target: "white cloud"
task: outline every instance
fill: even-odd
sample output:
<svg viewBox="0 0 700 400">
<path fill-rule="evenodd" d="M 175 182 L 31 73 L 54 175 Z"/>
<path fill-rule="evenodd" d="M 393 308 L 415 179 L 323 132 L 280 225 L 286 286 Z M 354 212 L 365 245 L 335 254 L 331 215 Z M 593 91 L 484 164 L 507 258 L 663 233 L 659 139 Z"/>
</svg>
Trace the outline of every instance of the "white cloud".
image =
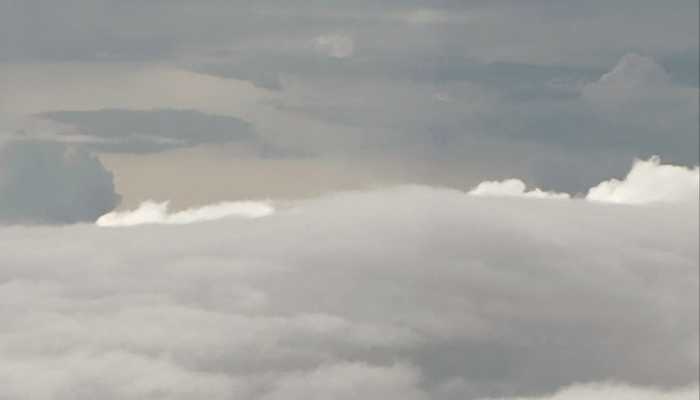
<svg viewBox="0 0 700 400">
<path fill-rule="evenodd" d="M 600 183 L 596 186 L 589 189 L 585 199 L 593 202 L 627 204 L 633 205 L 659 203 L 698 203 L 700 184 L 700 172 L 697 166 L 693 168 L 666 164 L 662 164 L 659 157 L 654 156 L 647 160 L 636 160 L 624 180 L 612 179 Z M 508 179 L 500 181 L 483 181 L 467 193 L 472 196 L 489 197 L 514 197 L 544 199 L 571 199 L 570 194 L 545 191 L 538 188 L 528 191 L 524 182 L 519 179 Z"/>
<path fill-rule="evenodd" d="M 320 52 L 325 54 L 330 57 L 339 59 L 346 58 L 353 56 L 355 46 L 353 38 L 351 36 L 343 34 L 327 34 L 316 37 L 314 41 L 315 48 Z"/>
<path fill-rule="evenodd" d="M 697 386 L 686 388 L 670 390 L 665 390 L 616 384 L 597 383 L 593 384 L 587 384 L 575 385 L 564 389 L 550 396 L 532 397 L 515 397 L 501 400 L 590 400 L 594 399 L 599 400 L 697 400 L 700 393 Z"/>
<path fill-rule="evenodd" d="M 578 382 L 609 381 L 674 389 L 697 383 L 698 359 L 698 209 L 693 207 L 609 207 L 584 201 L 495 201 L 450 190 L 422 187 L 399 188 L 339 194 L 306 201 L 262 219 L 246 220 L 235 218 L 168 227 L 150 225 L 135 229 L 103 229 L 90 225 L 0 228 L 0 397 L 17 399 L 144 398 L 233 398 L 244 400 L 299 398 L 389 398 L 448 400 L 526 394 L 543 395 Z"/>
<path fill-rule="evenodd" d="M 648 160 L 637 160 L 628 174 L 623 180 L 613 179 L 602 182 L 589 190 L 586 199 L 591 201 L 613 203 L 629 204 L 666 203 L 698 203 L 698 197 L 700 177 L 698 167 L 688 168 L 681 166 L 662 164 L 660 158 L 654 156 Z"/>
<path fill-rule="evenodd" d="M 209 221 L 230 217 L 258 218 L 267 216 L 274 213 L 274 209 L 268 202 L 247 201 L 225 202 L 169 213 L 168 208 L 169 202 L 162 202 L 144 201 L 137 209 L 129 211 L 114 211 L 101 216 L 96 222 L 97 226 L 109 227 L 130 226 L 146 224 L 186 224 Z"/>
<path fill-rule="evenodd" d="M 526 185 L 522 180 L 516 179 L 507 179 L 502 181 L 486 181 L 482 182 L 468 192 L 472 196 L 513 197 L 519 197 L 545 199 L 566 199 L 570 198 L 570 194 L 546 191 L 536 188 L 526 192 Z"/>
</svg>

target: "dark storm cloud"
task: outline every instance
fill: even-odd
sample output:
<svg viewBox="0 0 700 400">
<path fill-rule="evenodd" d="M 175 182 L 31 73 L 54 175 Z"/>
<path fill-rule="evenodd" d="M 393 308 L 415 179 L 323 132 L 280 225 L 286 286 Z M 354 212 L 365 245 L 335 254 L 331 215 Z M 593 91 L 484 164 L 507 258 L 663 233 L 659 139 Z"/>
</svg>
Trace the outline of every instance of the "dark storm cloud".
<svg viewBox="0 0 700 400">
<path fill-rule="evenodd" d="M 94 221 L 103 214 L 111 210 L 119 203 L 120 197 L 115 192 L 112 174 L 104 168 L 97 158 L 82 150 L 59 143 L 24 141 L 8 142 L 0 146 L 0 223 L 35 224 L 57 224 Z"/>
</svg>

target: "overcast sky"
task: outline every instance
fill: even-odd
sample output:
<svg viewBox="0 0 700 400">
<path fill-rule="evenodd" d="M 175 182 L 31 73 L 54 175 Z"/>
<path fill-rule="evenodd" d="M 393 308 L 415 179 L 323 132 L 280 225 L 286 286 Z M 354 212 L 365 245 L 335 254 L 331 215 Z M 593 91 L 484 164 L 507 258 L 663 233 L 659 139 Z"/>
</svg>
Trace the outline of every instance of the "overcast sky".
<svg viewBox="0 0 700 400">
<path fill-rule="evenodd" d="M 0 132 L 5 141 L 18 138 L 67 143 L 91 151 L 111 171 L 124 207 L 152 198 L 186 207 L 218 200 L 276 196 L 299 198 L 341 188 L 352 189 L 394 183 L 419 183 L 464 188 L 484 180 L 520 176 L 552 189 L 580 192 L 603 179 L 624 174 L 634 158 L 655 155 L 670 163 L 694 165 L 698 158 L 698 4 L 696 0 L 531 1 L 217 1 L 7 0 L 0 3 Z"/>
<path fill-rule="evenodd" d="M 0 0 L 0 399 L 438 399 L 536 399 L 540 400 L 698 398 L 698 312 L 699 4 L 697 0 L 376 0 L 264 0 Z"/>
</svg>

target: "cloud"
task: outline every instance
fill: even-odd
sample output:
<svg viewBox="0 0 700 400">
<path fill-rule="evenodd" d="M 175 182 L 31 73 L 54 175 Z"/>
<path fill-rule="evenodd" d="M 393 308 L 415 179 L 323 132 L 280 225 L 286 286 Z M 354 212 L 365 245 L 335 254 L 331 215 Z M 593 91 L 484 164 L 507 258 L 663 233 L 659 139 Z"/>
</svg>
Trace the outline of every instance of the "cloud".
<svg viewBox="0 0 700 400">
<path fill-rule="evenodd" d="M 676 157 L 680 154 L 686 154 L 685 159 L 697 159 L 698 121 L 698 89 L 676 84 L 665 68 L 652 58 L 632 53 L 623 56 L 615 66 L 598 80 L 584 85 L 581 93 L 585 104 L 593 110 L 601 121 L 611 124 L 616 131 L 613 137 L 636 146 L 651 139 L 656 139 L 655 151 L 660 151 Z M 686 143 L 692 150 L 678 148 L 671 152 L 668 148 L 673 148 L 674 143 Z"/>
<path fill-rule="evenodd" d="M 318 36 L 314 41 L 315 46 L 318 51 L 323 53 L 330 57 L 340 59 L 352 57 L 354 52 L 354 41 L 351 36 L 343 34 L 329 34 Z"/>
<path fill-rule="evenodd" d="M 449 15 L 444 10 L 425 8 L 420 8 L 401 13 L 398 17 L 399 19 L 412 24 L 416 24 L 420 25 L 425 24 L 432 24 L 445 23 L 449 21 Z"/>
<path fill-rule="evenodd" d="M 110 227 L 131 226 L 147 224 L 155 224 L 178 225 L 210 221 L 223 218 L 233 217 L 256 218 L 267 216 L 273 213 L 274 209 L 269 203 L 249 201 L 227 202 L 219 203 L 196 208 L 192 208 L 172 213 L 168 212 L 168 202 L 161 202 L 145 201 L 137 209 L 130 211 L 114 211 L 101 216 L 96 221 L 97 226 Z"/>
<path fill-rule="evenodd" d="M 693 400 L 698 398 L 699 391 L 697 386 L 693 387 L 671 390 L 663 390 L 651 388 L 638 387 L 626 385 L 598 383 L 598 384 L 575 385 L 564 389 L 550 396 L 532 397 L 521 397 L 505 399 L 500 400 L 588 400 L 592 399 L 603 400 Z"/>
<path fill-rule="evenodd" d="M 613 179 L 604 181 L 589 189 L 585 199 L 593 202 L 627 204 L 676 203 L 697 203 L 700 182 L 699 167 L 690 168 L 681 166 L 662 164 L 659 157 L 655 156 L 647 160 L 636 160 L 624 180 Z M 519 179 L 508 179 L 500 181 L 483 181 L 468 192 L 470 196 L 492 197 L 513 197 L 547 199 L 571 199 L 571 194 L 543 191 L 538 188 L 528 191 L 524 182 Z"/>
<path fill-rule="evenodd" d="M 524 182 L 518 179 L 508 179 L 501 181 L 486 181 L 482 182 L 472 189 L 467 193 L 474 196 L 518 197 L 546 199 L 569 199 L 570 195 L 565 193 L 561 193 L 546 191 L 536 188 L 526 192 L 526 186 Z"/>
<path fill-rule="evenodd" d="M 596 81 L 586 84 L 582 90 L 583 98 L 602 108 L 618 110 L 636 106 L 668 104 L 672 102 L 677 105 L 691 101 L 693 94 L 697 94 L 697 90 L 674 85 L 672 78 L 664 68 L 652 58 L 643 56 L 634 53 L 630 53 L 623 56 L 611 70 L 604 74 Z M 666 111 L 662 109 L 658 111 Z"/>
<path fill-rule="evenodd" d="M 264 395 L 260 400 L 322 400 L 326 399 L 343 400 L 367 399 L 408 400 L 425 400 L 429 398 L 427 394 L 418 388 L 419 378 L 419 373 L 413 368 L 401 365 L 396 365 L 388 367 L 379 367 L 356 363 L 348 363 L 322 367 L 314 371 L 285 377 L 276 383 L 274 388 L 271 392 Z"/>
<path fill-rule="evenodd" d="M 412 186 L 336 194 L 299 202 L 262 219 L 224 218 L 207 223 L 170 226 L 147 225 L 134 229 L 103 229 L 90 224 L 58 227 L 0 227 L 0 394 L 15 399 L 98 398 L 235 398 L 243 400 L 290 398 L 353 398 L 353 393 L 370 398 L 399 398 L 440 400 L 545 396 L 580 382 L 622 382 L 633 386 L 664 387 L 672 391 L 698 383 L 698 211 L 696 207 L 611 207 L 584 201 L 534 201 L 516 198 L 505 201 L 469 196 L 460 191 Z"/>
<path fill-rule="evenodd" d="M 241 395 L 234 380 L 224 375 L 206 374 L 186 370 L 166 359 L 154 359 L 126 352 L 115 351 L 101 354 L 79 353 L 60 356 L 50 360 L 0 360 L 0 375 L 3 383 L 0 393 L 3 397 L 21 400 L 69 400 L 101 398 L 101 399 L 152 400 L 158 399 L 185 400 L 196 398 L 204 398 L 218 400 L 227 400 Z M 34 385 L 28 385 L 22 382 L 29 376 L 33 377 Z"/>
<path fill-rule="evenodd" d="M 115 191 L 112 174 L 104 168 L 99 159 L 83 150 L 66 144 L 25 140 L 6 142 L 0 149 L 0 223 L 57 223 L 93 222 L 101 215 L 113 209 L 120 202 L 120 197 Z"/>
<path fill-rule="evenodd" d="M 586 199 L 597 202 L 632 204 L 665 203 L 697 203 L 700 180 L 699 170 L 697 166 L 693 168 L 663 164 L 659 157 L 653 157 L 648 160 L 637 160 L 627 175 L 623 180 L 613 179 L 602 182 L 589 190 Z"/>
<path fill-rule="evenodd" d="M 132 110 L 134 114 L 81 113 L 82 132 L 106 134 L 122 125 L 127 129 L 90 146 L 101 151 L 147 151 L 203 145 L 210 153 L 201 152 L 204 162 L 221 154 L 219 143 L 229 140 L 226 146 L 245 146 L 245 153 L 268 158 L 266 148 L 281 149 L 282 156 L 320 159 L 318 168 L 327 160 L 382 166 L 367 170 L 363 182 L 370 184 L 387 175 L 386 171 L 405 171 L 399 182 L 459 186 L 476 184 L 485 178 L 482 171 L 501 177 L 520 177 L 546 190 L 574 193 L 583 192 L 603 179 L 623 173 L 634 157 L 658 154 L 668 162 L 686 164 L 697 161 L 697 106 L 691 106 L 698 93 L 672 84 L 663 92 L 650 91 L 644 106 L 622 103 L 629 111 L 616 111 L 581 95 L 581 87 L 605 74 L 605 68 L 582 65 L 565 66 L 483 61 L 463 54 L 444 54 L 449 49 L 433 44 L 429 53 L 416 54 L 399 47 L 387 52 L 369 48 L 362 30 L 325 29 L 320 32 L 351 32 L 362 45 L 362 56 L 339 60 L 317 54 L 310 41 L 318 32 L 281 39 L 270 38 L 257 46 L 258 41 L 224 48 L 206 48 L 183 60 L 181 65 L 215 63 L 226 79 L 176 68 L 168 64 L 86 64 L 2 65 L 8 88 L 0 94 L 4 108 L 11 112 L 33 114 L 54 110 Z M 235 71 L 280 78 L 282 90 L 271 92 L 232 78 L 225 71 L 228 62 Z M 201 115 L 248 121 L 255 129 L 255 139 L 246 140 L 234 129 L 220 129 L 219 118 L 202 120 Z M 181 171 L 158 165 L 159 183 L 181 179 Z M 404 41 L 430 40 L 431 35 L 414 26 Z M 120 185 L 141 179 L 138 174 L 127 175 L 122 168 L 113 170 Z M 128 188 L 121 189 L 130 205 L 150 197 L 148 191 L 133 199 Z M 218 181 L 197 182 L 208 193 L 219 189 Z M 238 194 L 233 192 L 201 201 L 206 202 L 228 199 Z M 174 201 L 189 195 L 184 190 L 176 196 L 166 196 Z M 449 102 L 435 100 L 435 93 L 443 93 Z M 157 118 L 164 118 L 169 129 L 161 129 Z M 86 123 L 99 117 L 110 123 Z M 333 189 L 324 184 L 313 193 Z M 177 114 L 166 110 L 199 110 Z M 152 122 L 137 124 L 133 121 L 150 118 Z M 271 183 L 264 191 L 278 191 Z M 56 78 L 71 75 L 71 80 Z M 182 188 L 196 183 L 187 181 Z"/>
<path fill-rule="evenodd" d="M 414 19 L 419 22 L 435 20 L 435 14 L 448 16 L 458 22 L 447 28 L 430 32 L 448 53 L 469 55 L 479 59 L 528 62 L 535 64 L 603 63 L 622 52 L 637 49 L 646 53 L 669 54 L 697 47 L 696 3 L 680 0 L 660 7 L 656 2 L 645 0 L 639 11 L 630 16 L 629 9 L 640 3 L 629 0 L 616 0 L 602 13 L 600 7 L 608 3 L 597 0 L 584 5 L 568 0 L 553 10 L 546 2 L 538 1 L 526 4 L 514 1 L 484 2 L 449 2 L 339 1 L 332 4 L 310 4 L 298 1 L 253 4 L 244 1 L 218 2 L 126 2 L 107 1 L 97 4 L 84 0 L 64 0 L 58 3 L 30 0 L 19 5 L 3 4 L 0 22 L 5 34 L 0 46 L 1 60 L 13 62 L 31 60 L 120 62 L 125 60 L 156 61 L 170 60 L 194 48 L 209 48 L 233 44 L 252 52 L 269 41 L 283 47 L 288 41 L 305 37 L 321 28 L 331 31 L 351 29 L 360 26 L 372 36 L 385 38 L 374 45 L 387 51 L 394 47 L 414 47 L 416 53 L 429 53 L 431 41 L 411 32 L 411 27 L 396 27 L 396 15 L 419 14 Z M 27 31 L 25 27 L 33 24 L 44 27 L 42 32 Z M 685 29 L 667 30 L 671 24 Z M 403 43 L 400 39 L 408 36 L 412 39 Z"/>
<path fill-rule="evenodd" d="M 87 142 L 90 148 L 102 152 L 146 153 L 207 144 L 243 143 L 255 146 L 262 145 L 253 128 L 249 123 L 234 117 L 208 114 L 191 110 L 160 109 L 144 111 L 140 110 L 104 109 L 89 111 L 59 111 L 43 112 L 36 116 L 65 124 L 73 129 L 58 131 L 58 135 L 68 138 L 72 135 L 81 135 L 94 138 L 93 143 Z"/>
<path fill-rule="evenodd" d="M 633 53 L 628 53 L 622 57 L 614 68 L 605 74 L 597 82 L 590 84 L 590 90 L 601 89 L 606 88 L 619 93 L 625 90 L 632 90 L 649 86 L 663 86 L 668 85 L 671 81 L 669 74 L 658 64 L 653 59 Z"/>
</svg>

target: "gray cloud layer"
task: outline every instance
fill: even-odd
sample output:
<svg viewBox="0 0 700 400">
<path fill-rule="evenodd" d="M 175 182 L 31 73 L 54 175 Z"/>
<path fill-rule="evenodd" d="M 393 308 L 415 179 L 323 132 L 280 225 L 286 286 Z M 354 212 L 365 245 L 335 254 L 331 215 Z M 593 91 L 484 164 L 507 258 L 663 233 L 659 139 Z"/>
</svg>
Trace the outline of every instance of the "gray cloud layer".
<svg viewBox="0 0 700 400">
<path fill-rule="evenodd" d="M 206 114 L 190 110 L 153 110 L 147 111 L 107 109 L 94 111 L 59 111 L 42 113 L 37 116 L 58 122 L 75 126 L 75 130 L 57 132 L 64 135 L 77 134 L 96 139 L 90 146 L 95 150 L 105 152 L 120 152 L 137 153 L 152 152 L 204 144 L 218 145 L 233 142 L 255 145 L 259 145 L 253 128 L 246 122 L 236 118 Z"/>
<path fill-rule="evenodd" d="M 255 220 L 229 219 L 195 225 L 114 229 L 84 226 L 61 228 L 0 228 L 0 296 L 5 309 L 0 315 L 0 393 L 14 399 L 138 398 L 283 399 L 476 399 L 482 397 L 543 395 L 580 382 L 625 382 L 657 394 L 649 385 L 676 391 L 698 382 L 698 211 L 696 205 L 635 207 L 591 204 L 582 200 L 474 199 L 461 192 L 423 187 L 408 187 L 359 193 L 338 194 L 299 204 L 293 209 Z"/>
<path fill-rule="evenodd" d="M 0 0 L 0 115 L 46 115 L 75 124 L 80 130 L 109 140 L 89 145 L 100 151 L 141 153 L 200 145 L 216 147 L 226 140 L 253 146 L 244 155 L 262 158 L 317 157 L 320 170 L 329 158 L 366 165 L 385 164 L 366 173 L 363 181 L 371 183 L 388 168 L 406 172 L 399 181 L 454 185 L 461 170 L 473 175 L 458 185 L 518 175 L 539 186 L 577 193 L 607 177 L 622 174 L 633 159 L 657 154 L 673 164 L 694 165 L 698 159 L 698 3 L 691 0 L 674 0 L 661 5 L 654 0 L 532 1 L 338 1 L 334 3 L 289 1 L 197 1 L 31 0 L 19 2 Z M 114 170 L 119 182 L 138 180 L 138 176 L 121 177 L 122 171 Z M 204 179 L 186 185 L 221 185 Z M 177 179 L 173 173 L 159 181 Z M 330 184 L 312 191 L 329 190 Z"/>
<path fill-rule="evenodd" d="M 469 0 L 400 1 L 236 0 L 0 0 L 0 400 L 138 399 L 317 400 L 324 399 L 481 400 L 489 398 L 568 400 L 628 398 L 685 400 L 698 397 L 698 0 Z M 118 205 L 123 192 L 126 208 L 152 198 L 134 211 L 108 213 L 96 227 L 92 222 Z M 290 199 L 350 188 L 364 188 L 305 200 Z M 427 186 L 385 187 L 399 183 L 421 183 Z M 33 225 L 90 222 L 66 227 Z"/>
<path fill-rule="evenodd" d="M 106 170 L 97 158 L 81 149 L 54 142 L 15 141 L 0 145 L 0 223 L 69 223 L 94 221 L 103 214 L 111 210 L 119 203 L 120 197 L 115 192 L 112 174 Z"/>
</svg>

